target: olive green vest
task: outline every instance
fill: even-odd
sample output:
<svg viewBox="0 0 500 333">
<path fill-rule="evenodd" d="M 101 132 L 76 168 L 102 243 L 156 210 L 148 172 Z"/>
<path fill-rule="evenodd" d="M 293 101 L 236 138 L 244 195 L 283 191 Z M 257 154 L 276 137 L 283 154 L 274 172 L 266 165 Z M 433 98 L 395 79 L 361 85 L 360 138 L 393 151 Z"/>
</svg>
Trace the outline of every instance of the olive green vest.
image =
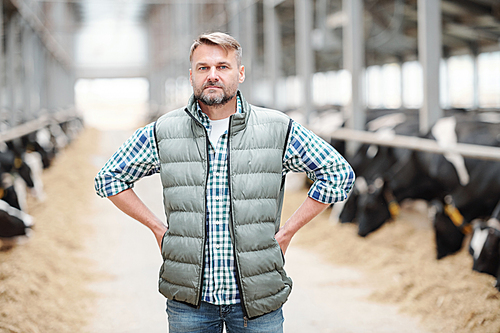
<svg viewBox="0 0 500 333">
<path fill-rule="evenodd" d="M 231 115 L 228 133 L 228 170 L 230 189 L 230 231 L 234 249 L 236 274 L 244 311 L 249 319 L 276 310 L 286 301 L 291 290 L 292 283 L 283 268 L 284 260 L 281 250 L 274 236 L 279 228 L 283 193 L 282 162 L 287 138 L 290 130 L 291 120 L 281 112 L 250 106 L 240 94 L 243 112 Z M 208 138 L 205 128 L 194 116 L 197 105 L 192 96 L 188 106 L 168 113 L 158 119 L 155 130 L 161 166 L 160 170 L 164 199 L 164 207 L 169 228 L 163 239 L 162 252 L 164 263 L 160 269 L 159 290 L 167 298 L 199 306 L 201 298 L 203 280 L 206 208 L 206 184 L 208 173 Z"/>
</svg>

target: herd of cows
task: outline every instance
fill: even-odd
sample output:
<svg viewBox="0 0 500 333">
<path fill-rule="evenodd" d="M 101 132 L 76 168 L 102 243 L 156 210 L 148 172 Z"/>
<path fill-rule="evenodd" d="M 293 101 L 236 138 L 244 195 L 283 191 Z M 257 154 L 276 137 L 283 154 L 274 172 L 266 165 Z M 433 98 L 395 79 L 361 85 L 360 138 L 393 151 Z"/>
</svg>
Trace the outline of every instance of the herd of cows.
<svg viewBox="0 0 500 333">
<path fill-rule="evenodd" d="M 76 136 L 83 126 L 81 118 L 74 118 L 60 123 L 55 123 L 8 141 L 0 142 L 0 249 L 5 250 L 24 240 L 31 234 L 33 226 L 33 217 L 28 214 L 27 199 L 28 195 L 34 196 L 38 201 L 45 201 L 45 195 L 41 176 L 44 169 L 48 168 L 59 151 L 67 146 Z"/>
<path fill-rule="evenodd" d="M 469 250 L 473 258 L 473 269 L 497 277 L 496 288 L 500 289 L 500 161 L 465 158 L 456 153 L 438 154 L 385 146 L 363 144 L 352 158 L 347 157 L 357 175 L 355 186 L 348 199 L 338 211 L 338 221 L 345 223 L 357 223 L 359 236 L 366 236 L 381 227 L 385 221 L 396 218 L 400 211 L 400 203 L 406 199 L 422 199 L 427 201 L 435 235 L 436 257 L 440 259 L 461 250 L 467 235 L 471 234 L 469 246 Z M 432 139 L 445 146 L 456 142 L 500 147 L 500 121 L 494 113 L 475 113 L 456 110 L 451 111 L 437 122 L 425 138 Z M 417 115 L 410 113 L 385 114 L 369 122 L 367 128 L 383 135 L 404 135 L 419 136 Z M 331 144 L 343 153 L 344 142 L 332 140 Z"/>
</svg>

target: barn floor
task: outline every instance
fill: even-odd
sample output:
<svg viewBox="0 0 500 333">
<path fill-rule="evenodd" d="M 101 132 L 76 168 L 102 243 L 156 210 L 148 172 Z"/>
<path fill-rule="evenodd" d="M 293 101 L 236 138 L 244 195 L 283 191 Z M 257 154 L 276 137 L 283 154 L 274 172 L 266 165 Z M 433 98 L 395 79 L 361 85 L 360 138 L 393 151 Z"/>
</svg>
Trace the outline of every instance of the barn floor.
<svg viewBox="0 0 500 333">
<path fill-rule="evenodd" d="M 150 232 L 121 213 L 106 200 L 98 198 L 93 194 L 93 178 L 98 168 L 131 133 L 120 131 L 99 132 L 93 129 L 86 129 L 79 138 L 59 156 L 55 164 L 43 174 L 48 200 L 42 204 L 30 199 L 30 212 L 36 219 L 35 234 L 27 243 L 0 253 L 0 332 L 91 332 L 166 332 L 164 300 L 157 292 L 156 285 L 160 256 Z M 334 224 L 329 221 L 329 210 L 298 232 L 286 257 L 286 269 L 294 281 L 294 289 L 285 309 L 285 332 L 500 332 L 500 295 L 492 286 L 494 278 L 471 271 L 471 259 L 465 250 L 439 262 L 434 259 L 433 236 L 420 204 L 405 207 L 399 221 L 387 224 L 380 230 L 364 239 L 357 236 L 355 226 Z M 161 190 L 154 176 L 137 183 L 136 191 L 156 213 L 161 216 Z M 302 202 L 306 193 L 290 191 L 285 196 L 284 219 Z"/>
</svg>

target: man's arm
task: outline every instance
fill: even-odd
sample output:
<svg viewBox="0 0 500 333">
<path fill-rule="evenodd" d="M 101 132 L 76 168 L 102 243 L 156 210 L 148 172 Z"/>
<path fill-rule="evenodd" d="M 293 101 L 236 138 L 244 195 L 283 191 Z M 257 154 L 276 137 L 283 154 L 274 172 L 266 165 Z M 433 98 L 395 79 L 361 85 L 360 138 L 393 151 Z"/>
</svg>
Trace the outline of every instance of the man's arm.
<svg viewBox="0 0 500 333">
<path fill-rule="evenodd" d="M 151 230 L 154 234 L 158 244 L 161 245 L 161 240 L 166 228 L 158 217 L 155 216 L 136 195 L 132 188 L 135 182 L 142 178 L 153 174 L 159 172 L 160 166 L 154 134 L 154 122 L 140 129 L 139 129 L 116 151 L 99 172 L 95 178 L 95 187 L 96 191 L 99 196 L 108 198 L 122 211 L 143 224 Z"/>
<path fill-rule="evenodd" d="M 298 123 L 294 122 L 286 152 L 283 161 L 283 172 L 306 172 L 307 176 L 314 182 L 308 192 L 308 196 L 304 202 L 282 227 L 275 236 L 284 254 L 292 238 L 298 230 L 327 208 L 332 203 L 345 200 L 353 185 L 355 176 L 351 167 L 345 159 L 330 145 L 315 134 Z"/>
<path fill-rule="evenodd" d="M 157 241 L 159 247 L 161 248 L 161 244 L 164 233 L 167 231 L 167 227 L 162 222 L 141 200 L 132 189 L 127 189 L 115 195 L 108 197 L 113 203 L 113 204 L 123 212 L 141 223 L 150 229 L 153 233 Z"/>
<path fill-rule="evenodd" d="M 308 197 L 307 197 L 303 203 L 294 213 L 280 229 L 275 236 L 275 238 L 279 244 L 284 255 L 285 254 L 291 240 L 297 231 L 326 209 L 329 205 L 317 201 Z"/>
</svg>

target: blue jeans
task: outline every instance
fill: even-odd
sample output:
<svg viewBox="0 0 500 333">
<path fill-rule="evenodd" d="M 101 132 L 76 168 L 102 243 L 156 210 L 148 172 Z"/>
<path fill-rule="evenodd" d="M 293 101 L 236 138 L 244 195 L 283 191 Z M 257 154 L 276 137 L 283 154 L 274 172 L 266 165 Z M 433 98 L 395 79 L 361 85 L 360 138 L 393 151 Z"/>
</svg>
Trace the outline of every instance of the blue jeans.
<svg viewBox="0 0 500 333">
<path fill-rule="evenodd" d="M 167 300 L 167 310 L 169 326 L 169 333 L 222 333 L 225 324 L 227 333 L 282 333 L 284 320 L 282 310 L 282 308 L 254 319 L 249 320 L 245 320 L 241 304 L 229 305 L 214 305 L 203 301 L 198 309 L 177 301 Z"/>
</svg>

